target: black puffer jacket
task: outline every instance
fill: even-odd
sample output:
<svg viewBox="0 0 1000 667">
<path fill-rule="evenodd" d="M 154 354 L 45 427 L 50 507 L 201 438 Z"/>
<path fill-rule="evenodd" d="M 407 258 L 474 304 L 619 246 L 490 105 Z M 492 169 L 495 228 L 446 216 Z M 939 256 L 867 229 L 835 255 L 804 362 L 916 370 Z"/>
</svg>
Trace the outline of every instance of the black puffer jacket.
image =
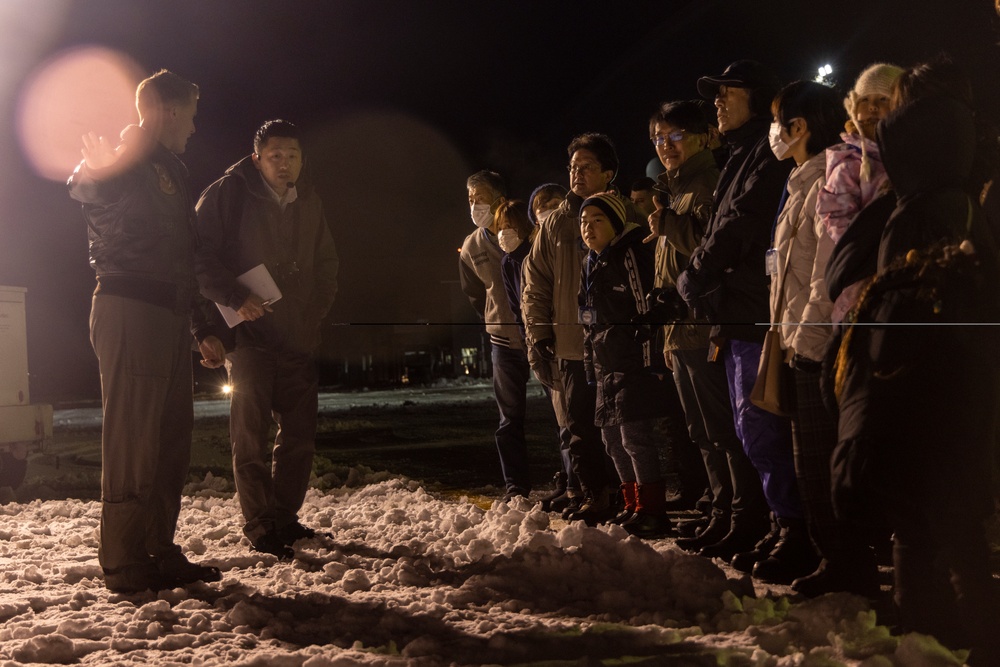
<svg viewBox="0 0 1000 667">
<path fill-rule="evenodd" d="M 216 303 L 239 309 L 250 292 L 235 281 L 237 276 L 263 262 L 282 292 L 282 298 L 271 306 L 274 311 L 252 322 L 243 322 L 236 327 L 236 346 L 262 347 L 273 350 L 312 353 L 320 343 L 320 324 L 332 304 L 337 291 L 338 255 L 324 215 L 321 201 L 302 176 L 296 184 L 297 198 L 282 210 L 267 190 L 261 175 L 248 156 L 228 169 L 225 175 L 207 188 L 197 204 L 198 226 L 197 274 L 202 293 Z"/>
<path fill-rule="evenodd" d="M 82 162 L 68 179 L 69 196 L 83 204 L 83 212 L 88 224 L 90 263 L 97 275 L 99 292 L 136 298 L 186 312 L 197 290 L 194 275 L 194 215 L 193 200 L 189 190 L 187 169 L 181 161 L 161 144 L 146 129 L 132 125 L 122 132 L 123 155 L 116 171 L 93 172 Z"/>
<path fill-rule="evenodd" d="M 780 199 L 794 160 L 778 161 L 770 148 L 768 138 L 769 118 L 752 118 L 743 125 L 726 134 L 725 138 L 731 149 L 730 157 L 721 174 L 716 193 L 716 211 L 705 234 L 705 240 L 693 253 L 689 267 L 677 278 L 678 291 L 685 301 L 713 323 L 712 336 L 762 343 L 768 327 L 754 324 L 769 322 L 769 284 L 765 269 L 765 253 L 770 246 L 771 234 Z"/>
<path fill-rule="evenodd" d="M 969 229 L 971 201 L 965 190 L 972 169 L 976 147 L 976 131 L 972 110 L 955 99 L 944 97 L 931 97 L 916 101 L 892 113 L 878 125 L 877 135 L 883 162 L 890 180 L 898 197 L 898 203 L 887 223 L 880 246 L 878 268 L 882 270 L 911 249 L 921 250 L 940 241 L 950 242 L 965 237 Z"/>
<path fill-rule="evenodd" d="M 654 275 L 653 246 L 642 242 L 648 232 L 630 222 L 623 233 L 599 255 L 589 252 L 582 271 L 579 305 L 595 313 L 596 323 L 585 326 L 584 361 L 588 374 L 597 383 L 597 400 L 594 423 L 600 427 L 663 416 L 666 403 L 665 382 L 653 373 L 666 374 L 659 346 L 645 334 L 658 328 L 633 325 L 633 319 L 647 311 L 645 296 L 652 287 Z"/>
</svg>

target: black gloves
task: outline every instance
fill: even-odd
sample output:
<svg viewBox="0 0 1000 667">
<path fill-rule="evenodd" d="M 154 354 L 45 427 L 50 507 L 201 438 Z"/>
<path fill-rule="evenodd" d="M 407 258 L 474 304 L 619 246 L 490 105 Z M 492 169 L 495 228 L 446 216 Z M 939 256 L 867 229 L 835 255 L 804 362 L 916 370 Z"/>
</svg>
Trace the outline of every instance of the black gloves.
<svg viewBox="0 0 1000 667">
<path fill-rule="evenodd" d="M 550 338 L 545 338 L 534 343 L 533 348 L 540 357 L 546 361 L 554 361 L 555 359 L 554 339 Z"/>
<path fill-rule="evenodd" d="M 689 312 L 687 305 L 673 286 L 668 288 L 654 288 L 646 297 L 648 311 L 644 318 L 646 322 L 653 324 L 669 324 L 679 322 L 687 318 Z"/>
</svg>

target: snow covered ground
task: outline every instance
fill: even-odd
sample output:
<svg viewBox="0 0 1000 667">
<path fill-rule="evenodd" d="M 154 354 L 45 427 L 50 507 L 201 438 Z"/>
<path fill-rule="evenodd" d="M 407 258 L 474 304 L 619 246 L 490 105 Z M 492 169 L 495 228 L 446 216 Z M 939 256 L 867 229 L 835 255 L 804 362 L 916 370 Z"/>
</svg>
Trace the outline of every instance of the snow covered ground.
<svg viewBox="0 0 1000 667">
<path fill-rule="evenodd" d="M 229 665 L 303 667 L 354 665 L 502 665 L 623 664 L 711 665 L 800 666 L 864 665 L 868 667 L 958 665 L 963 661 L 926 636 L 892 637 L 861 597 L 834 595 L 812 601 L 796 601 L 776 593 L 755 598 L 750 582 L 702 558 L 682 553 L 669 539 L 643 543 L 616 527 L 588 528 L 556 519 L 523 500 L 484 509 L 468 499 L 439 497 L 426 492 L 418 482 L 357 468 L 342 468 L 315 479 L 301 514 L 302 522 L 329 532 L 332 537 L 298 542 L 292 562 L 250 552 L 241 532 L 240 511 L 226 480 L 210 477 L 186 489 L 177 537 L 190 558 L 216 564 L 224 571 L 222 582 L 136 596 L 114 595 L 105 590 L 96 558 L 100 505 L 80 500 L 37 501 L 0 506 L 0 665 L 31 663 L 74 663 L 90 665 Z"/>
</svg>

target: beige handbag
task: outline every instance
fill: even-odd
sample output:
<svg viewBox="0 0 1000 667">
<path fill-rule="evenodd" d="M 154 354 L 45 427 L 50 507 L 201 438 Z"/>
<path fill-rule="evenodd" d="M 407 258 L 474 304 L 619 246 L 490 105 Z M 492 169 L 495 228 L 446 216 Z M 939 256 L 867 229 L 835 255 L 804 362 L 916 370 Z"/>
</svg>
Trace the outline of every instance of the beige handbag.
<svg viewBox="0 0 1000 667">
<path fill-rule="evenodd" d="M 777 303 L 776 313 L 772 315 L 773 324 L 766 333 L 759 364 L 757 377 L 749 397 L 752 404 L 776 415 L 786 417 L 793 416 L 795 397 L 794 376 L 790 367 L 785 361 L 785 353 L 781 345 L 780 325 L 777 323 L 783 310 L 784 298 L 784 282 L 790 262 L 786 261 L 779 286 L 781 290 Z M 798 226 L 793 231 L 788 244 L 790 257 L 791 245 L 798 230 Z"/>
<path fill-rule="evenodd" d="M 756 380 L 750 395 L 750 401 L 756 406 L 779 416 L 791 416 L 794 410 L 794 378 L 792 370 L 784 360 L 785 353 L 781 346 L 780 330 L 773 325 L 766 333 Z"/>
</svg>

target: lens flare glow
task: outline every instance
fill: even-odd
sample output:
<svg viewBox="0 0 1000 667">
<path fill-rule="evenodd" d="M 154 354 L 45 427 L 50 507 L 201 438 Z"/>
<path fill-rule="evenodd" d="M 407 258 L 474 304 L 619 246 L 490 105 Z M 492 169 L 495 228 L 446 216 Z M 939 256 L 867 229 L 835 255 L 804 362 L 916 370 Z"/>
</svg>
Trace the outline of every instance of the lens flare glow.
<svg viewBox="0 0 1000 667">
<path fill-rule="evenodd" d="M 62 52 L 44 63 L 29 76 L 18 100 L 17 124 L 22 150 L 40 176 L 55 180 L 65 180 L 81 158 L 82 136 L 91 131 L 114 140 L 125 126 L 139 120 L 134 105 L 135 88 L 142 78 L 141 69 L 128 57 L 104 47 L 88 46 Z"/>
</svg>

